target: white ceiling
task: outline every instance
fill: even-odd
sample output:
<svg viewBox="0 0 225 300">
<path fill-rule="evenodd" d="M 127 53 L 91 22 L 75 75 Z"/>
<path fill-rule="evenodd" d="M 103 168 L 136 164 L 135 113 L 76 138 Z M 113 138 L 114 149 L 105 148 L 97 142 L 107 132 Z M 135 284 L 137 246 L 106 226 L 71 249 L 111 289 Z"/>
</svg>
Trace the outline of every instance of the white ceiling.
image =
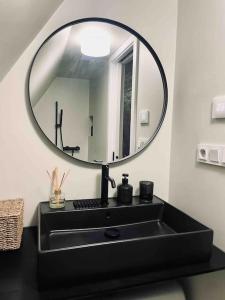
<svg viewBox="0 0 225 300">
<path fill-rule="evenodd" d="M 0 0 L 0 82 L 2 79 L 10 69 L 19 57 L 35 36 L 41 29 L 43 25 L 47 22 L 49 18 L 63 1 L 64 0 Z"/>
</svg>

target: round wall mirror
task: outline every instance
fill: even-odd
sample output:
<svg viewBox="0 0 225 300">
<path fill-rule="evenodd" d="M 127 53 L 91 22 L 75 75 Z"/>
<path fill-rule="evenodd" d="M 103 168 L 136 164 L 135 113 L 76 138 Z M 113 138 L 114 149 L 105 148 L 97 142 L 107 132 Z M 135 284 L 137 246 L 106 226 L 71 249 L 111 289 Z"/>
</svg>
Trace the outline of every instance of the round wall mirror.
<svg viewBox="0 0 225 300">
<path fill-rule="evenodd" d="M 150 144 L 158 132 L 164 119 L 167 105 L 167 85 L 163 68 L 155 52 L 143 37 L 130 28 L 120 23 L 108 19 L 90 18 L 78 20 L 63 26 L 48 37 L 38 50 L 32 62 L 29 74 L 28 86 L 30 103 L 34 117 L 41 130 L 50 142 L 66 154 L 83 161 L 99 164 L 103 162 L 111 163 L 123 160 L 136 154 Z"/>
</svg>

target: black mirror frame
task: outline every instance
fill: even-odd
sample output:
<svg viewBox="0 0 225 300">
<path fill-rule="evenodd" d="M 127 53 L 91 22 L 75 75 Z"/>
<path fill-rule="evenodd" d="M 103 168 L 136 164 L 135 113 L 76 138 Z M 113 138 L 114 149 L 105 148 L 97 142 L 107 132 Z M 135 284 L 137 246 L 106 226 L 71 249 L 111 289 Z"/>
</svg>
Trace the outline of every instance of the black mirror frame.
<svg viewBox="0 0 225 300">
<path fill-rule="evenodd" d="M 156 129 L 146 145 L 133 154 L 118 160 L 114 161 L 106 162 L 110 165 L 117 164 L 126 160 L 132 158 L 137 155 L 150 145 L 156 136 L 160 129 L 165 118 L 168 102 L 168 91 L 167 82 L 164 70 L 160 60 L 153 48 L 150 45 L 141 35 L 131 28 L 124 24 L 110 19 L 104 18 L 95 17 L 86 18 L 78 19 L 74 21 L 67 23 L 60 27 L 47 37 L 38 49 L 35 54 L 30 65 L 28 72 L 27 89 L 29 102 L 32 114 L 36 124 L 43 135 L 47 140 L 49 142 L 54 145 L 57 150 L 61 152 L 68 157 L 73 158 L 78 161 L 81 162 L 93 165 L 98 165 L 96 166 L 102 165 L 102 162 L 93 162 L 79 159 L 70 155 L 66 153 L 55 145 L 46 135 L 40 126 L 34 114 L 33 109 L 31 104 L 30 93 L 30 79 L 33 65 L 38 54 L 44 44 L 60 31 L 69 26 L 85 22 L 103 22 L 117 26 L 127 31 L 137 37 L 146 47 L 149 51 L 153 57 L 159 69 L 162 81 L 164 92 L 164 101 L 161 116 Z"/>
</svg>

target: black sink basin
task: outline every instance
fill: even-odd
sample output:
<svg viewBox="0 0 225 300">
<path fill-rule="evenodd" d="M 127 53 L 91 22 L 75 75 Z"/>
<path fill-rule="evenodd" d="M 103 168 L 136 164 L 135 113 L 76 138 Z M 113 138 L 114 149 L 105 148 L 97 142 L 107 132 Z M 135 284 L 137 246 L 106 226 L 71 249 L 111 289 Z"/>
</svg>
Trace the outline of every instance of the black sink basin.
<svg viewBox="0 0 225 300">
<path fill-rule="evenodd" d="M 132 205 L 126 206 L 117 206 L 115 199 L 110 199 L 108 208 L 80 209 L 74 209 L 73 201 L 67 201 L 65 209 L 51 210 L 46 202 L 39 204 L 39 228 L 38 249 L 39 259 L 38 263 L 39 281 L 41 285 L 48 285 L 62 282 L 73 283 L 84 280 L 95 280 L 102 277 L 122 276 L 128 273 L 144 272 L 150 269 L 200 262 L 209 260 L 212 247 L 213 231 L 172 206 L 154 196 L 152 203 L 142 204 L 138 197 L 134 197 Z"/>
</svg>

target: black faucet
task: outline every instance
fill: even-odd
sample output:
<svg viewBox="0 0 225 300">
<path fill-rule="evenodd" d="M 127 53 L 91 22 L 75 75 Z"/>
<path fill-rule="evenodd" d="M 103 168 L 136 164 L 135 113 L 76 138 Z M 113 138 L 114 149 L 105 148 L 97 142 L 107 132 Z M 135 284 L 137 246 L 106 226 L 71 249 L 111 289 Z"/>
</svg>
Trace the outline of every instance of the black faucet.
<svg viewBox="0 0 225 300">
<path fill-rule="evenodd" d="M 105 207 L 106 206 L 108 205 L 108 181 L 110 181 L 112 189 L 113 188 L 117 187 L 116 186 L 115 180 L 109 176 L 109 165 L 104 163 L 102 165 L 102 171 L 101 188 L 101 206 Z"/>
</svg>

